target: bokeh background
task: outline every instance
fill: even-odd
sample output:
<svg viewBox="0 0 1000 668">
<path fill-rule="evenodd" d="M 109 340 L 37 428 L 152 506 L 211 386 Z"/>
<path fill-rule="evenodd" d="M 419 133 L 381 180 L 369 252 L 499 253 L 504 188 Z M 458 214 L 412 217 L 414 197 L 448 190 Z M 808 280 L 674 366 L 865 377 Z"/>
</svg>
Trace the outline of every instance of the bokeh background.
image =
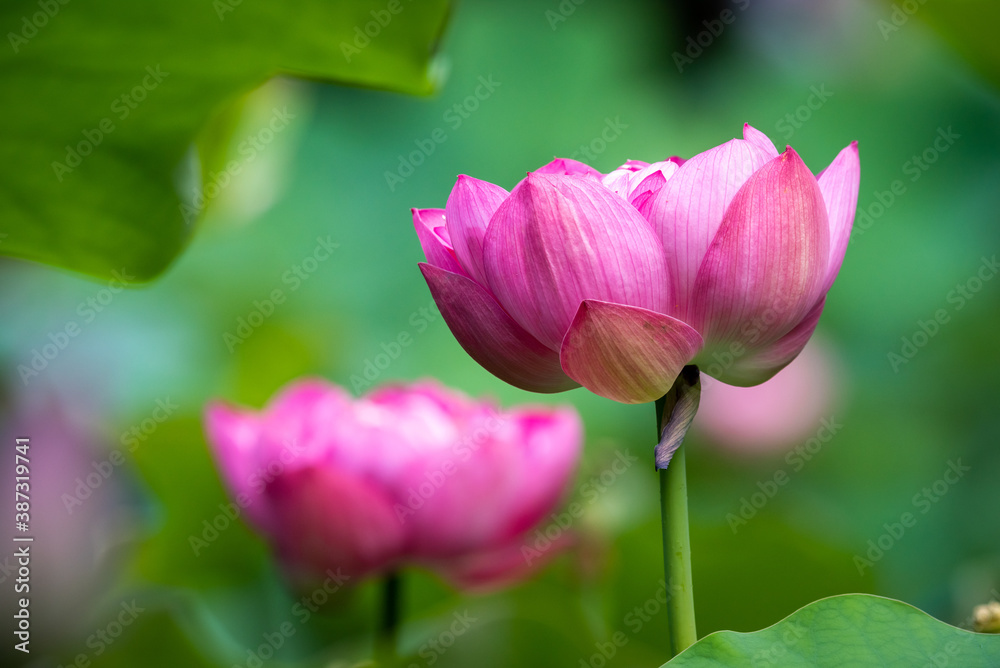
<svg viewBox="0 0 1000 668">
<path fill-rule="evenodd" d="M 248 666 L 265 639 L 289 619 L 295 628 L 265 665 L 353 666 L 367 659 L 377 612 L 377 582 L 340 593 L 304 621 L 262 542 L 239 521 L 218 520 L 226 497 L 207 451 L 200 416 L 206 400 L 218 397 L 257 408 L 290 379 L 315 374 L 362 393 L 373 384 L 432 376 L 474 395 L 490 395 L 505 405 L 528 402 L 571 403 L 583 413 L 587 430 L 586 454 L 570 494 L 587 508 L 573 527 L 580 544 L 533 579 L 505 592 L 463 596 L 422 571 L 406 571 L 402 647 L 416 666 L 601 666 L 593 657 L 617 630 L 628 639 L 607 665 L 658 666 L 664 658 L 666 613 L 656 601 L 662 580 L 652 406 L 622 406 L 578 390 L 555 396 L 528 395 L 488 375 L 460 349 L 437 314 L 415 264 L 423 259 L 408 209 L 442 206 L 460 172 L 511 188 L 525 173 L 556 156 L 580 158 L 607 172 L 626 160 L 689 156 L 740 135 L 744 121 L 797 150 L 816 173 L 852 140 L 859 141 L 862 172 L 856 231 L 818 329 L 827 361 L 812 390 L 823 400 L 792 442 L 742 450 L 705 426 L 688 437 L 693 549 L 698 631 L 762 629 L 823 595 L 863 591 L 902 599 L 951 624 L 967 626 L 972 608 L 1000 590 L 1000 346 L 1000 281 L 995 279 L 1000 201 L 1000 107 L 989 67 L 950 46 L 958 40 L 928 5 L 892 18 L 899 6 L 858 0 L 818 3 L 777 0 L 708 3 L 468 1 L 456 5 L 436 63 L 445 84 L 429 99 L 278 78 L 248 97 L 230 151 L 286 107 L 292 118 L 218 195 L 186 251 L 158 281 L 128 289 L 22 261 L 0 261 L 3 438 L 31 435 L 36 491 L 32 655 L 26 658 L 3 644 L 4 665 Z M 35 376 L 18 370 L 72 321 L 81 331 Z M 237 329 L 277 289 L 286 299 L 244 338 Z M 443 640 L 457 613 L 476 619 L 445 651 L 430 650 L 429 639 Z M 414 341 L 384 368 L 373 366 L 380 352 L 405 331 Z M 592 483 L 625 451 L 639 462 L 597 488 Z M 0 563 L 0 586 L 8 606 L 15 576 L 9 559 Z M 883 537 L 906 511 L 918 518 L 900 537 Z M 761 402 L 757 411 L 788 411 L 790 400 Z M 337 246 L 327 260 L 310 261 L 320 243 Z M 948 468 L 968 467 L 955 484 L 941 484 Z M 7 456 L 0 466 L 4 490 L 13 476 Z M 783 470 L 789 481 L 770 495 L 775 474 Z M 96 471 L 101 484 L 78 486 Z"/>
</svg>

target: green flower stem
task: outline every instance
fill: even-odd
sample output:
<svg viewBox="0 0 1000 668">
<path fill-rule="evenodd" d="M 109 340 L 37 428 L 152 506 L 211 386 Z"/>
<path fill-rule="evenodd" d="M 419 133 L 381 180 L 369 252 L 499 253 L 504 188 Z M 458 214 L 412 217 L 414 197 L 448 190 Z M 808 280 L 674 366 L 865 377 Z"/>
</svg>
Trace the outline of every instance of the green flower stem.
<svg viewBox="0 0 1000 668">
<path fill-rule="evenodd" d="M 662 531 L 664 562 L 667 592 L 667 607 L 671 657 L 675 656 L 697 641 L 692 580 L 685 458 L 685 449 L 682 443 L 675 452 L 667 468 L 659 470 Z M 662 433 L 662 418 L 665 398 L 656 402 L 658 434 Z"/>
</svg>

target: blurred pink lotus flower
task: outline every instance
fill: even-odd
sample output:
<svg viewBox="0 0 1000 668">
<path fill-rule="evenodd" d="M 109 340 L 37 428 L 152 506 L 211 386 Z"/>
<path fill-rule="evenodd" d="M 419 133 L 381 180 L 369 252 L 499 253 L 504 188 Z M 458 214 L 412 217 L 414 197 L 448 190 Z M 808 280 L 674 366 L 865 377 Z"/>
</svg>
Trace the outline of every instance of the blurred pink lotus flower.
<svg viewBox="0 0 1000 668">
<path fill-rule="evenodd" d="M 806 346 L 796 359 L 765 383 L 752 387 L 736 387 L 711 380 L 703 383 L 698 415 L 694 418 L 694 427 L 707 435 L 712 443 L 726 450 L 746 454 L 763 454 L 785 450 L 802 442 L 820 427 L 824 418 L 833 418 L 839 383 L 831 353 L 826 345 L 814 338 Z"/>
<path fill-rule="evenodd" d="M 625 403 L 650 402 L 665 394 L 685 365 L 692 364 L 728 384 L 753 385 L 765 381 L 794 359 L 812 334 L 843 259 L 855 213 L 860 169 L 856 142 L 843 149 L 828 168 L 815 177 L 790 146 L 781 156 L 765 135 L 746 124 L 743 139 L 735 139 L 686 160 L 675 158 L 651 164 L 631 160 L 606 176 L 574 160 L 558 159 L 527 175 L 510 193 L 496 185 L 460 175 L 444 209 L 413 210 L 415 227 L 427 261 L 420 266 L 434 298 L 456 339 L 477 362 L 506 382 L 531 391 L 558 392 L 582 385 L 602 396 Z"/>
<path fill-rule="evenodd" d="M 576 411 L 566 407 L 519 407 L 505 412 L 429 381 L 406 386 L 386 386 L 356 400 L 341 388 L 319 380 L 302 380 L 287 387 L 261 411 L 239 410 L 218 402 L 206 409 L 206 431 L 225 483 L 251 524 L 272 543 L 292 579 L 306 581 L 331 569 L 353 578 L 388 572 L 406 563 L 425 565 L 460 587 L 490 587 L 518 580 L 532 570 L 520 554 L 524 534 L 555 509 L 576 465 L 582 445 L 582 424 Z"/>
</svg>

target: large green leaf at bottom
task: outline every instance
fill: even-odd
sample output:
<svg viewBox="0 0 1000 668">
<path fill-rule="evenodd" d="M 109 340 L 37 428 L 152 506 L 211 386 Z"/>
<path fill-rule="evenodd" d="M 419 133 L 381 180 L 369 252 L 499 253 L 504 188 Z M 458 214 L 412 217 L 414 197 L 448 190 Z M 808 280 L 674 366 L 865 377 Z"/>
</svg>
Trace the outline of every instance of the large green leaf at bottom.
<svg viewBox="0 0 1000 668">
<path fill-rule="evenodd" d="M 721 666 L 766 666 L 824 668 L 921 668 L 925 666 L 949 666 L 967 668 L 997 668 L 1000 664 L 1000 636 L 973 633 L 950 626 L 903 602 L 871 595 L 851 594 L 831 597 L 809 604 L 771 627 L 752 633 L 721 631 L 708 635 L 666 664 L 670 668 L 717 668 Z"/>
<path fill-rule="evenodd" d="M 0 5 L 0 86 L 4 101 L 0 114 L 0 253 L 27 258 L 103 277 L 124 269 L 126 278 L 149 279 L 164 269 L 186 243 L 195 216 L 181 205 L 195 203 L 194 192 L 202 180 L 190 149 L 201 128 L 254 87 L 279 73 L 415 93 L 430 92 L 429 63 L 449 10 L 447 0 L 177 0 L 166 2 L 135 2 L 131 0 L 8 0 Z M 266 149 L 267 127 L 261 127 L 257 147 L 247 143 L 239 161 Z"/>
</svg>

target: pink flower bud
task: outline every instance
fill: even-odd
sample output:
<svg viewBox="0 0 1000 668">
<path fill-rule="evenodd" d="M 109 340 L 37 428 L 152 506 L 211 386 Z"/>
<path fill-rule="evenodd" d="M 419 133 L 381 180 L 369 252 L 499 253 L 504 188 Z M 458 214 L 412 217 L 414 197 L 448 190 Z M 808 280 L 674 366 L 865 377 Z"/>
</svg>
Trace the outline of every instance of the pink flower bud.
<svg viewBox="0 0 1000 668">
<path fill-rule="evenodd" d="M 790 146 L 780 155 L 764 134 L 746 125 L 743 136 L 685 160 L 674 158 L 651 164 L 632 160 L 606 176 L 577 161 L 558 159 L 529 174 L 510 192 L 467 176 L 460 176 L 444 210 L 414 210 L 414 223 L 428 262 L 420 267 L 447 324 L 466 351 L 489 371 L 515 386 L 538 392 L 557 392 L 582 385 L 600 395 L 626 403 L 650 402 L 666 393 L 685 364 L 693 364 L 725 383 L 746 386 L 763 383 L 796 357 L 815 329 L 828 292 L 842 264 L 856 208 L 860 169 L 856 142 L 844 149 L 828 168 L 815 177 Z M 720 353 L 734 360 L 725 366 L 712 362 Z"/>
</svg>

